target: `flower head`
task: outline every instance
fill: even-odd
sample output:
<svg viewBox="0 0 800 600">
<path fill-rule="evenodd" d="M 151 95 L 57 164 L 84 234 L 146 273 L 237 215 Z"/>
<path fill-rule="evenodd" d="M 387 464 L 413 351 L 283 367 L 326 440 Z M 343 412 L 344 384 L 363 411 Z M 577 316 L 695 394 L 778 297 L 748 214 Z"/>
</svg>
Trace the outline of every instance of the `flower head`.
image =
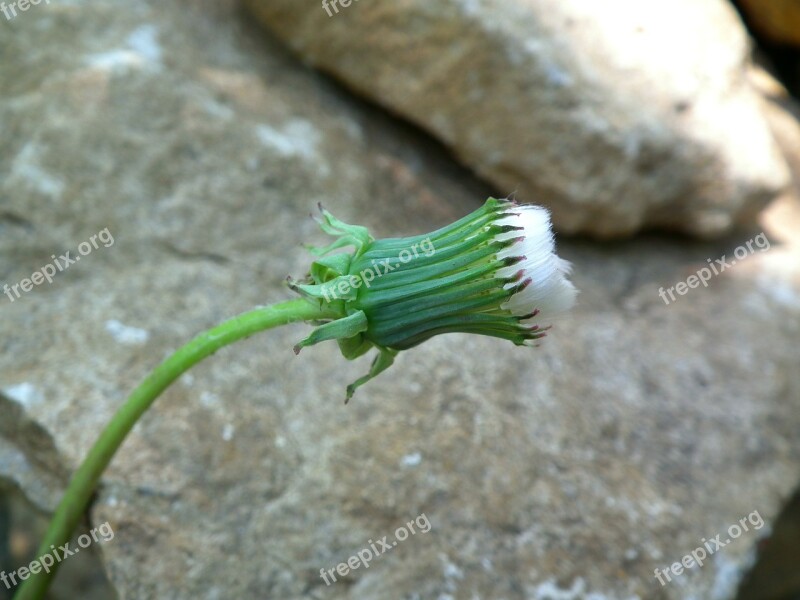
<svg viewBox="0 0 800 600">
<path fill-rule="evenodd" d="M 543 208 L 490 198 L 481 208 L 452 224 L 427 235 L 374 240 L 365 228 L 344 224 L 323 209 L 321 228 L 338 238 L 327 248 L 311 250 L 322 257 L 313 264 L 306 282 L 289 284 L 312 301 L 329 303 L 340 312 L 341 317 L 322 325 L 297 346 L 296 350 L 326 339 L 337 339 L 347 359 L 359 356 L 375 345 L 381 351 L 370 373 L 348 388 L 348 399 L 356 388 L 390 365 L 397 352 L 417 345 L 438 334 L 454 332 L 476 333 L 507 339 L 517 344 L 529 344 L 545 335 L 544 321 L 572 307 L 577 292 L 567 278 L 571 266 L 555 254 L 555 245 L 548 212 Z M 333 250 L 352 245 L 356 252 L 331 254 Z"/>
</svg>

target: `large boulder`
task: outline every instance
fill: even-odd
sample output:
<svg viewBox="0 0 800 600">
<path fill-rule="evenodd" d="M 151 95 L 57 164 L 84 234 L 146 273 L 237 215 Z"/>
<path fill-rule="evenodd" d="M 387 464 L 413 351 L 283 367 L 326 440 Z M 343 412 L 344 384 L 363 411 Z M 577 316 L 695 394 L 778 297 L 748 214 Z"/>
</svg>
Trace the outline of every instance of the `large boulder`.
<svg viewBox="0 0 800 600">
<path fill-rule="evenodd" d="M 387 2 L 354 2 L 345 8 L 341 2 L 310 0 L 245 0 L 256 16 L 309 63 L 335 76 L 353 90 L 430 131 L 500 191 L 550 206 L 561 231 L 609 237 L 631 234 L 644 228 L 668 228 L 703 236 L 721 235 L 737 223 L 753 223 L 754 215 L 787 183 L 787 173 L 746 79 L 749 46 L 747 36 L 737 15 L 725 0 L 614 0 L 609 2 L 493 0 L 407 0 Z"/>
<path fill-rule="evenodd" d="M 396 365 L 342 406 L 345 385 L 366 371 L 369 358 L 347 364 L 334 344 L 321 344 L 295 357 L 290 349 L 310 328 L 294 324 L 223 350 L 176 383 L 141 421 L 106 474 L 90 516 L 91 526 L 112 525 L 115 539 L 96 546 L 121 599 L 324 598 L 359 600 L 495 598 L 515 599 L 690 598 L 728 600 L 800 477 L 800 377 L 796 352 L 800 329 L 800 207 L 788 198 L 769 212 L 761 226 L 710 244 L 655 237 L 602 246 L 583 241 L 560 242 L 560 254 L 574 262 L 580 304 L 536 350 L 478 336 L 444 335 L 400 355 Z M 66 480 L 124 398 L 159 360 L 198 332 L 236 313 L 288 297 L 283 278 L 304 273 L 311 259 L 300 243 L 324 241 L 308 214 L 319 200 L 345 220 L 363 223 L 380 236 L 420 233 L 445 224 L 480 205 L 488 192 L 427 139 L 362 104 L 298 63 L 249 25 L 231 3 L 212 0 L 43 3 L 15 19 L 4 34 L 0 84 L 0 271 L 3 283 L 17 283 L 107 228 L 114 239 L 12 302 L 0 295 L 0 477 L 47 511 L 56 505 Z M 655 576 L 712 537 L 756 512 L 746 531 L 707 561 L 661 586 Z M 772 245 L 756 244 L 745 260 L 666 305 L 658 295 L 763 233 Z M 392 550 L 327 586 L 319 571 L 335 568 L 386 535 Z M 390 544 L 398 528 L 417 518 L 424 527 L 395 547 Z"/>
</svg>

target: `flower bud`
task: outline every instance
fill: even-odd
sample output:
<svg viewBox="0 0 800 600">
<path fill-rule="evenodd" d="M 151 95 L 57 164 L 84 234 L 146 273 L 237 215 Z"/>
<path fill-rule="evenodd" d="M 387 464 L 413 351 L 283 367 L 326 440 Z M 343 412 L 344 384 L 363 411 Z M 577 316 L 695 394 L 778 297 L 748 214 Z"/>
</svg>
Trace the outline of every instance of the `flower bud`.
<svg viewBox="0 0 800 600">
<path fill-rule="evenodd" d="M 567 278 L 571 266 L 556 255 L 549 214 L 545 208 L 490 198 L 481 208 L 454 223 L 429 234 L 409 237 L 374 240 L 365 228 L 344 224 L 322 209 L 321 229 L 338 238 L 328 248 L 311 250 L 322 257 L 312 265 L 306 282 L 289 285 L 312 301 L 326 302 L 341 313 L 341 317 L 322 325 L 296 346 L 295 350 L 328 339 L 337 339 L 345 356 L 354 359 L 374 346 L 381 350 L 369 374 L 348 387 L 348 400 L 356 388 L 390 366 L 397 352 L 417 345 L 438 334 L 456 332 L 474 333 L 507 339 L 519 345 L 530 344 L 545 335 L 543 321 L 572 307 L 577 292 Z M 355 250 L 352 254 L 329 252 L 351 245 Z"/>
</svg>

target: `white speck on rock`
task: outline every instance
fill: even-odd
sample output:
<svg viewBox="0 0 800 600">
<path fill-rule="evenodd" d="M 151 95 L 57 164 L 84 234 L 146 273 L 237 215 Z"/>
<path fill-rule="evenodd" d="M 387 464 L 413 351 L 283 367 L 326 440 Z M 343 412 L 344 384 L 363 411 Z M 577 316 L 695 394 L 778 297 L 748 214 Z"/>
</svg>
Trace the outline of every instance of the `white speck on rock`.
<svg viewBox="0 0 800 600">
<path fill-rule="evenodd" d="M 539 38 L 533 37 L 535 38 L 530 38 L 525 41 L 522 46 L 526 52 L 533 56 L 538 58 L 545 50 L 545 46 L 543 40 Z"/>
<path fill-rule="evenodd" d="M 761 291 L 767 295 L 775 302 L 791 309 L 800 309 L 800 293 L 796 290 L 796 285 L 784 279 L 780 279 L 776 277 L 770 277 L 763 275 L 757 277 L 757 283 Z"/>
<path fill-rule="evenodd" d="M 463 579 L 464 575 L 463 571 L 456 565 L 448 560 L 444 566 L 443 573 L 444 577 L 448 579 Z"/>
<path fill-rule="evenodd" d="M 292 119 L 281 127 L 274 127 L 263 124 L 257 126 L 255 132 L 260 142 L 265 146 L 275 150 L 284 157 L 299 157 L 309 160 L 318 160 L 318 148 L 321 140 L 319 132 L 312 123 L 304 119 Z"/>
<path fill-rule="evenodd" d="M 24 382 L 22 383 L 10 386 L 3 389 L 4 394 L 24 407 L 29 408 L 44 401 L 44 397 L 42 393 L 34 387 L 31 383 Z"/>
<path fill-rule="evenodd" d="M 228 423 L 223 427 L 222 437 L 224 441 L 229 441 L 233 438 L 235 431 L 235 425 Z"/>
<path fill-rule="evenodd" d="M 418 452 L 414 452 L 406 455 L 401 459 L 401 465 L 407 467 L 412 467 L 417 466 L 421 463 L 422 459 L 422 455 Z"/>
<path fill-rule="evenodd" d="M 422 391 L 422 385 L 417 381 L 410 381 L 408 383 L 407 382 L 408 388 L 411 393 L 416 394 Z"/>
<path fill-rule="evenodd" d="M 464 574 L 463 570 L 450 560 L 450 558 L 445 554 L 440 554 L 439 558 L 442 563 L 445 587 L 446 591 L 455 593 L 458 589 L 458 585 L 457 582 L 464 579 Z"/>
<path fill-rule="evenodd" d="M 235 115 L 234 111 L 231 108 L 220 102 L 212 99 L 208 99 L 202 103 L 202 107 L 206 112 L 208 114 L 222 120 L 231 120 Z"/>
<path fill-rule="evenodd" d="M 217 406 L 219 402 L 219 396 L 211 392 L 205 391 L 201 392 L 199 400 L 202 405 L 209 408 Z"/>
<path fill-rule="evenodd" d="M 360 124 L 354 121 L 348 120 L 345 124 L 346 134 L 352 139 L 358 141 L 362 141 L 364 137 L 363 129 Z"/>
<path fill-rule="evenodd" d="M 558 88 L 568 87 L 573 85 L 573 80 L 569 73 L 568 73 L 552 62 L 549 62 L 544 65 L 544 71 L 547 82 L 551 85 Z"/>
<path fill-rule="evenodd" d="M 140 345 L 145 343 L 149 338 L 149 334 L 146 330 L 125 325 L 119 321 L 114 319 L 106 321 L 105 325 L 106 331 L 110 333 L 115 340 L 120 343 L 126 345 Z"/>
<path fill-rule="evenodd" d="M 554 580 L 548 580 L 540 584 L 534 588 L 532 598 L 535 600 L 577 600 L 578 595 L 584 593 L 584 583 L 582 579 L 578 577 L 569 589 L 563 589 L 558 586 Z"/>
<path fill-rule="evenodd" d="M 734 596 L 741 577 L 741 572 L 739 566 L 735 563 L 727 559 L 723 554 L 715 555 L 714 560 L 716 572 L 711 593 L 712 600 L 720 600 Z"/>
<path fill-rule="evenodd" d="M 534 587 L 530 596 L 534 600 L 610 600 L 610 596 L 602 593 L 595 592 L 587 593 L 585 581 L 579 577 L 573 583 L 569 589 L 560 588 L 554 580 L 548 580 Z M 639 596 L 633 595 L 626 600 L 640 600 Z"/>
<path fill-rule="evenodd" d="M 162 51 L 158 39 L 158 31 L 155 25 L 143 25 L 132 32 L 127 39 L 127 46 L 141 56 L 147 61 L 153 63 L 161 63 Z"/>
<path fill-rule="evenodd" d="M 10 178 L 18 177 L 38 192 L 53 199 L 59 199 L 63 192 L 65 185 L 62 180 L 47 173 L 41 166 L 38 160 L 40 153 L 35 144 L 31 142 L 26 144 L 15 158 L 12 164 Z"/>
<path fill-rule="evenodd" d="M 107 71 L 123 72 L 133 68 L 138 69 L 149 67 L 158 70 L 161 66 L 162 51 L 157 39 L 158 32 L 156 27 L 152 25 L 144 25 L 134 30 L 127 38 L 125 47 L 88 55 L 85 61 L 90 67 Z"/>
<path fill-rule="evenodd" d="M 477 17 L 481 15 L 481 5 L 480 0 L 461 0 L 457 4 L 463 12 L 467 17 Z"/>
<path fill-rule="evenodd" d="M 110 51 L 92 54 L 87 57 L 86 62 L 92 68 L 105 71 L 126 71 L 133 68 L 138 69 L 143 68 L 143 62 L 141 57 L 136 53 L 130 50 L 124 49 L 117 49 Z"/>
</svg>

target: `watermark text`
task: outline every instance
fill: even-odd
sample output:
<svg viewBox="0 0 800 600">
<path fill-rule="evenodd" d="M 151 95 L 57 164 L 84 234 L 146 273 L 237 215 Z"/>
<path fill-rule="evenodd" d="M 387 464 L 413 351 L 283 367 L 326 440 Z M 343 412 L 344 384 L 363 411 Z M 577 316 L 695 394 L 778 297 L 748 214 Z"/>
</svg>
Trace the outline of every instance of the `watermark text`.
<svg viewBox="0 0 800 600">
<path fill-rule="evenodd" d="M 364 548 L 348 558 L 346 562 L 339 563 L 336 567 L 329 569 L 320 568 L 320 576 L 328 586 L 337 581 L 336 574 L 344 578 L 351 570 L 355 570 L 363 566 L 366 570 L 370 565 L 371 561 L 397 546 L 399 542 L 405 541 L 410 535 L 414 535 L 418 532 L 427 534 L 432 528 L 432 524 L 426 515 L 422 513 L 416 518 L 397 528 L 394 534 L 394 539 L 390 541 L 387 535 L 376 541 L 368 540 L 369 547 Z"/>
<path fill-rule="evenodd" d="M 49 574 L 51 569 L 58 563 L 88 547 L 97 542 L 107 542 L 113 540 L 115 534 L 108 521 L 77 538 L 77 547 L 71 548 L 69 542 L 57 548 L 51 544 L 51 552 L 47 553 L 32 561 L 28 566 L 22 566 L 12 573 L 0 572 L 0 580 L 9 591 L 21 582 L 27 580 L 30 576 L 44 572 Z"/>
<path fill-rule="evenodd" d="M 57 272 L 62 272 L 80 260 L 81 256 L 85 256 L 100 247 L 99 241 L 106 249 L 114 244 L 114 239 L 107 227 L 77 246 L 77 254 L 73 258 L 71 250 L 60 256 L 51 255 L 53 262 L 45 265 L 30 276 L 13 285 L 3 284 L 3 293 L 13 302 L 21 297 L 20 288 L 24 294 L 30 291 L 34 285 L 38 286 L 45 282 L 52 283 L 53 279 Z"/>
<path fill-rule="evenodd" d="M 664 569 L 656 568 L 654 574 L 659 583 L 663 586 L 672 581 L 673 576 L 679 576 L 687 569 L 703 566 L 705 560 L 716 552 L 730 543 L 752 528 L 759 531 L 764 525 L 764 521 L 757 510 L 728 527 L 727 532 L 728 537 L 723 541 L 721 537 L 725 534 L 718 534 L 712 539 L 701 538 L 702 545 L 697 547 L 690 553 L 683 556 L 680 562 L 676 562 Z"/>
<path fill-rule="evenodd" d="M 690 289 L 698 288 L 701 283 L 704 287 L 708 287 L 708 281 L 715 276 L 736 265 L 737 261 L 742 261 L 750 255 L 755 253 L 754 246 L 763 252 L 769 250 L 771 246 L 766 234 L 762 232 L 734 250 L 734 259 L 728 260 L 725 254 L 717 260 L 707 259 L 709 267 L 704 267 L 698 270 L 695 274 L 667 289 L 660 287 L 658 293 L 667 305 L 676 300 L 675 292 L 681 296 L 686 295 Z"/>
<path fill-rule="evenodd" d="M 353 2 L 357 2 L 359 0 L 322 0 L 322 7 L 327 13 L 329 17 L 339 13 L 339 6 L 346 8 L 350 6 Z"/>
<path fill-rule="evenodd" d="M 17 0 L 10 2 L 0 2 L 0 10 L 9 21 L 18 15 L 16 11 L 25 12 L 33 6 L 39 5 L 43 0 Z M 50 5 L 50 0 L 44 0 L 46 4 Z"/>
<path fill-rule="evenodd" d="M 414 244 L 407 249 L 400 251 L 395 262 L 393 259 L 373 260 L 372 266 L 362 270 L 358 274 L 354 274 L 344 278 L 340 278 L 333 282 L 323 284 L 322 293 L 325 301 L 330 302 L 348 294 L 351 290 L 360 288 L 362 284 L 368 289 L 375 279 L 393 271 L 402 264 L 406 264 L 419 257 L 421 251 L 427 257 L 434 256 L 436 249 L 429 237 L 422 241 Z"/>
</svg>

